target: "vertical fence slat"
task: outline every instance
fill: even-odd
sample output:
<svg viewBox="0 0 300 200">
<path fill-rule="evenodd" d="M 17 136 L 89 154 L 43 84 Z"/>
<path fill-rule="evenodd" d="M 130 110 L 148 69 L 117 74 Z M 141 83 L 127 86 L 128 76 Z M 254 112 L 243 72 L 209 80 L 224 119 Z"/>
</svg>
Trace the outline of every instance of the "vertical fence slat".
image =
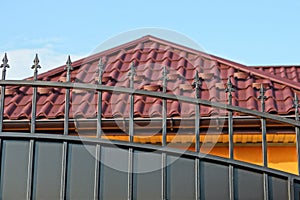
<svg viewBox="0 0 300 200">
<path fill-rule="evenodd" d="M 129 142 L 133 142 L 134 140 L 134 95 L 132 94 L 130 94 L 130 105 L 129 122 Z M 134 82 L 135 70 L 134 61 L 133 61 L 130 67 L 130 88 L 133 89 L 134 89 Z"/>
<path fill-rule="evenodd" d="M 197 103 L 195 106 L 195 151 L 198 152 L 200 151 L 200 113 L 199 106 Z M 201 85 L 198 72 L 197 70 L 194 78 L 194 82 L 193 84 L 195 88 L 195 97 L 196 99 L 200 98 L 200 89 Z"/>
<path fill-rule="evenodd" d="M 62 200 L 64 200 L 66 195 L 66 181 L 67 165 L 67 159 L 68 143 L 64 141 L 62 145 L 63 145 L 62 148 L 62 152 L 61 175 L 61 181 L 60 198 Z"/>
<path fill-rule="evenodd" d="M 36 119 L 36 111 L 37 95 L 37 87 L 33 86 L 32 104 L 31 121 L 31 128 L 30 133 L 33 134 L 35 133 Z M 37 81 L 38 69 L 42 68 L 41 67 L 39 64 L 39 61 L 37 53 L 33 62 L 34 62 L 34 65 L 30 68 L 34 69 L 34 73 L 33 80 L 36 81 Z"/>
<path fill-rule="evenodd" d="M 133 148 L 130 148 L 128 154 L 129 152 L 128 161 L 128 200 L 134 199 L 133 198 Z M 129 123 L 129 142 L 133 142 L 134 140 L 134 95 L 132 94 L 130 94 L 130 104 Z M 134 89 L 134 82 L 135 70 L 134 61 L 133 61 L 130 67 L 130 88 L 133 89 Z"/>
<path fill-rule="evenodd" d="M 294 186 L 294 182 L 293 178 L 289 177 L 287 181 L 288 181 L 288 200 L 294 200 L 295 198 L 294 199 L 295 195 Z"/>
<path fill-rule="evenodd" d="M 166 200 L 167 198 L 167 157 L 166 153 L 163 152 L 162 155 L 162 163 L 161 167 L 162 173 L 162 196 L 162 200 Z M 167 101 L 166 99 L 162 99 L 162 146 L 166 146 L 167 144 Z M 167 92 L 167 70 L 165 66 L 163 68 L 163 74 L 162 72 L 163 78 L 162 76 L 163 83 L 162 92 L 165 93 Z"/>
<path fill-rule="evenodd" d="M 34 157 L 35 141 L 32 139 L 31 138 L 29 145 L 29 149 L 28 168 L 27 187 L 27 199 L 31 199 L 32 197 L 32 187 L 33 175 L 34 165 L 33 160 L 34 162 Z M 31 119 L 30 134 L 35 134 L 36 124 L 36 113 L 37 93 L 37 87 L 33 87 L 31 114 Z M 33 62 L 34 63 L 31 68 L 35 71 L 34 72 L 33 81 L 37 81 L 38 69 L 42 68 L 41 67 L 39 64 L 39 61 L 37 53 L 36 55 Z"/>
<path fill-rule="evenodd" d="M 199 153 L 200 151 L 200 111 L 199 104 L 196 104 L 195 107 L 195 152 Z M 201 159 L 197 158 L 195 160 L 195 194 L 196 200 L 200 200 L 201 196 L 201 191 L 200 186 L 201 182 L 200 173 L 200 160 Z M 201 85 L 198 72 L 196 69 L 196 71 L 193 84 L 195 88 L 195 97 L 196 99 L 200 98 L 200 89 Z"/>
<path fill-rule="evenodd" d="M 129 148 L 128 161 L 128 200 L 132 200 L 133 198 L 133 148 Z"/>
<path fill-rule="evenodd" d="M 65 99 L 65 106 L 64 123 L 64 135 L 68 135 L 69 125 L 69 118 L 70 96 L 70 89 L 68 88 L 66 88 Z M 71 80 L 70 74 L 71 70 L 73 70 L 72 64 L 70 56 L 69 55 L 66 64 L 65 70 L 67 70 L 66 78 L 66 82 L 70 82 Z"/>
<path fill-rule="evenodd" d="M 297 159 L 298 175 L 300 175 L 300 130 L 298 126 L 295 126 L 296 142 L 296 147 Z M 295 120 L 298 121 L 299 121 L 299 100 L 297 95 L 295 92 L 294 97 L 294 103 L 293 107 L 295 108 Z"/>
<path fill-rule="evenodd" d="M 62 161 L 61 187 L 60 195 L 61 199 L 65 199 L 66 195 L 66 186 L 67 176 L 66 178 L 67 172 L 67 162 L 68 148 L 68 144 L 65 140 L 63 143 L 62 160 Z M 68 135 L 69 129 L 69 114 L 70 94 L 70 89 L 68 88 L 66 88 L 65 99 L 65 105 L 64 124 L 64 130 L 63 134 L 65 135 Z M 65 70 L 67 70 L 66 77 L 66 82 L 70 82 L 71 81 L 71 77 L 70 73 L 72 69 L 73 71 L 72 65 L 71 67 L 72 64 L 70 56 L 69 55 L 66 64 Z"/>
<path fill-rule="evenodd" d="M 101 148 L 99 144 L 96 145 L 95 164 L 95 174 L 94 193 L 94 200 L 99 199 L 100 194 L 99 194 L 100 178 L 100 170 Z M 98 98 L 97 106 L 98 104 L 97 111 L 97 131 L 96 136 L 97 138 L 101 138 L 102 132 L 102 91 L 98 91 L 97 94 L 97 100 Z M 98 66 L 98 84 L 102 85 L 102 73 L 103 75 L 104 66 L 101 58 L 100 58 Z"/>
<path fill-rule="evenodd" d="M 34 152 L 34 147 L 35 143 L 33 139 L 32 138 L 29 142 L 29 152 L 28 165 L 28 169 L 27 186 L 27 190 L 26 194 L 27 198 L 26 199 L 30 200 L 32 197 L 32 189 L 33 173 L 33 168 Z"/>
<path fill-rule="evenodd" d="M 0 110 L 0 132 L 4 131 L 3 130 L 3 118 L 4 108 L 5 92 L 5 86 L 4 84 L 1 88 Z M 2 61 L 3 62 L 0 66 L 0 68 L 4 68 L 2 70 L 2 80 L 5 80 L 6 76 L 6 69 L 9 68 L 7 56 L 6 52 Z"/>
<path fill-rule="evenodd" d="M 4 110 L 5 92 L 5 86 L 4 84 L 1 88 L 0 107 L 0 132 L 4 131 L 3 130 L 3 116 Z M 3 63 L 0 66 L 0 68 L 4 68 L 2 70 L 2 80 L 5 80 L 6 76 L 6 69 L 10 67 L 8 64 L 7 54 L 5 52 L 4 58 L 2 60 Z M 1 138 L 0 139 L 0 176 L 2 173 L 2 154 L 3 142 Z M 0 179 L 1 181 L 1 176 Z"/>
<path fill-rule="evenodd" d="M 228 128 L 229 146 L 229 159 L 234 159 L 234 150 L 233 131 L 233 115 L 232 111 L 228 111 Z M 229 165 L 229 196 L 230 200 L 234 200 L 235 198 L 235 185 L 234 167 L 231 165 Z M 228 79 L 226 89 L 226 93 L 228 93 L 228 104 L 231 105 L 232 105 L 232 92 L 234 92 L 235 91 L 232 84 L 231 79 L 229 76 Z"/>
<path fill-rule="evenodd" d="M 98 91 L 97 94 L 97 100 L 98 98 L 97 106 L 98 104 L 97 111 L 97 133 L 96 137 L 99 138 L 101 137 L 102 131 L 102 100 L 102 91 Z M 102 60 L 102 59 L 99 60 L 98 69 L 98 84 L 102 85 L 102 76 L 104 68 L 104 66 Z"/>
<path fill-rule="evenodd" d="M 100 165 L 101 153 L 101 149 L 99 144 L 96 145 L 95 156 L 95 172 L 94 179 L 95 177 L 94 182 L 94 200 L 100 199 L 99 198 L 100 194 L 99 194 L 100 178 Z"/>
<path fill-rule="evenodd" d="M 266 120 L 265 118 L 261 118 L 261 122 L 262 140 L 262 149 L 263 165 L 264 167 L 268 167 L 267 150 L 267 145 L 266 126 Z M 263 180 L 264 186 L 263 184 L 264 190 L 264 200 L 268 200 L 269 198 L 269 180 L 268 175 L 267 173 L 263 173 Z M 265 93 L 265 89 L 263 84 L 261 84 L 260 89 L 260 96 L 258 97 L 261 101 L 261 112 L 265 112 L 265 100 L 266 98 Z"/>
</svg>

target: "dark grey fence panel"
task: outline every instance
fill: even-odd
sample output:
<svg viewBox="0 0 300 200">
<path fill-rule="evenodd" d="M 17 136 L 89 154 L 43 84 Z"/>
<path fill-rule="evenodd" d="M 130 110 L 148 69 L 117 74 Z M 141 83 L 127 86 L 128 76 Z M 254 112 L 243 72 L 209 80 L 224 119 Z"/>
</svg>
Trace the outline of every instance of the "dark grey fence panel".
<svg viewBox="0 0 300 200">
<path fill-rule="evenodd" d="M 167 158 L 168 167 L 167 174 L 168 195 L 168 199 L 176 200 L 176 199 L 180 200 L 184 199 L 187 200 L 191 199 L 195 199 L 195 161 L 192 159 L 185 158 L 181 157 L 169 156 Z"/>
<path fill-rule="evenodd" d="M 229 170 L 228 166 L 221 165 L 213 163 L 206 162 L 202 162 L 201 171 L 201 197 L 206 200 L 211 200 L 220 199 L 225 200 L 229 199 L 229 178 L 228 180 L 229 174 Z"/>
<path fill-rule="evenodd" d="M 100 200 L 108 200 L 115 199 L 122 200 L 122 199 L 126 200 L 128 193 L 127 189 L 128 187 L 128 180 L 127 182 L 128 174 L 128 151 L 129 150 L 125 149 L 106 147 L 101 147 L 101 167 L 100 180 Z"/>
<path fill-rule="evenodd" d="M 85 199 L 93 199 L 94 195 L 94 181 L 95 171 L 94 169 L 95 165 L 95 161 L 93 156 L 95 155 L 95 146 L 78 144 L 69 144 L 68 151 L 67 179 L 66 198 L 74 200 L 76 199 L 80 200 Z"/>
<path fill-rule="evenodd" d="M 29 143 L 30 142 L 26 141 L 4 140 L 2 149 L 1 184 L 1 199 L 25 199 L 26 197 L 27 187 L 28 169 L 29 147 Z"/>
<path fill-rule="evenodd" d="M 33 199 L 40 199 L 47 200 L 58 199 L 60 198 L 61 176 L 62 143 L 38 142 L 40 141 L 36 142 L 35 151 L 34 171 L 33 188 Z"/>
<path fill-rule="evenodd" d="M 134 166 L 134 189 L 135 199 L 148 200 L 152 200 L 161 199 L 162 191 L 162 184 L 161 158 L 161 154 L 152 153 L 139 151 L 135 151 L 134 154 L 134 162 L 133 160 Z"/>
<path fill-rule="evenodd" d="M 288 198 L 288 180 L 286 179 L 269 176 L 269 186 L 270 192 L 269 190 L 270 199 L 277 200 L 289 199 Z"/>
<path fill-rule="evenodd" d="M 242 169 L 235 169 L 235 179 L 236 177 L 235 186 L 236 187 L 238 188 L 235 190 L 237 199 L 248 200 L 254 200 L 252 199 L 258 200 L 262 200 L 264 199 L 263 174 L 257 173 Z"/>
</svg>

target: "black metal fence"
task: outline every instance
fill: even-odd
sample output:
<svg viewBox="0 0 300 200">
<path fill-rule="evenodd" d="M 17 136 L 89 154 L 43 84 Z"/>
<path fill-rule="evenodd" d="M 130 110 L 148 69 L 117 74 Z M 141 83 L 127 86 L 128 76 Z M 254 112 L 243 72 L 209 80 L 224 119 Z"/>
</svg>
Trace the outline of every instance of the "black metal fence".
<svg viewBox="0 0 300 200">
<path fill-rule="evenodd" d="M 71 60 L 69 56 L 66 66 L 67 74 L 66 82 L 37 81 L 37 71 L 40 67 L 38 57 L 35 58 L 33 67 L 34 73 L 33 80 L 5 80 L 6 70 L 9 66 L 5 55 L 2 66 L 0 114 L 1 164 L 1 199 L 161 199 L 283 199 L 299 199 L 300 180 L 298 176 L 268 168 L 267 151 L 267 131 L 266 120 L 271 120 L 295 127 L 297 153 L 299 171 L 299 127 L 298 98 L 295 94 L 295 120 L 276 115 L 266 113 L 264 109 L 265 97 L 263 84 L 260 89 L 261 111 L 250 110 L 242 107 L 232 106 L 232 96 L 233 88 L 229 78 L 227 85 L 228 105 L 208 101 L 198 98 L 199 80 L 198 73 L 196 73 L 194 85 L 197 94 L 195 98 L 174 95 L 166 93 L 166 69 L 163 70 L 163 92 L 154 92 L 143 90 L 137 90 L 133 88 L 134 74 L 134 62 L 131 66 L 130 81 L 130 88 L 105 86 L 101 84 L 103 68 L 104 67 L 100 59 L 99 66 L 99 84 L 70 83 Z M 69 124 L 70 120 L 68 114 L 64 115 L 64 130 L 63 134 L 36 133 L 36 103 L 38 87 L 65 88 L 65 113 L 69 113 L 70 89 L 79 89 L 97 92 L 98 105 L 102 105 L 102 91 L 125 93 L 130 94 L 129 137 L 129 142 L 113 141 L 108 141 L 101 138 L 102 130 L 101 106 L 97 106 L 97 129 L 95 138 L 69 136 Z M 229 159 L 208 155 L 203 155 L 200 151 L 200 105 L 228 110 L 227 121 L 229 144 Z M 259 166 L 234 160 L 233 123 L 234 123 L 233 112 L 239 112 L 261 119 L 262 153 L 263 166 Z M 162 99 L 162 146 L 134 143 L 134 95 L 144 95 Z M 174 100 L 195 105 L 195 152 L 172 149 L 167 146 L 167 100 Z M 3 132 L 3 116 L 5 93 L 5 86 L 24 86 L 33 87 L 31 120 L 30 121 L 30 133 Z M 153 170 L 143 173 L 137 173 L 145 169 L 148 165 L 153 166 Z M 121 166 L 123 170 L 116 170 Z"/>
</svg>

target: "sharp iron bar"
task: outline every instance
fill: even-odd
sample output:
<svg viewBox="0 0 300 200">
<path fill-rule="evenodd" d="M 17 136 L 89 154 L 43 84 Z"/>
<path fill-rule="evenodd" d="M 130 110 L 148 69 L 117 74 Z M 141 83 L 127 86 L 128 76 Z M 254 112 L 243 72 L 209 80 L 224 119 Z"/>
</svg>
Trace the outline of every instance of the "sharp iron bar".
<svg viewBox="0 0 300 200">
<path fill-rule="evenodd" d="M 66 88 L 65 101 L 65 112 L 64 129 L 64 135 L 67 135 L 68 133 L 69 125 L 68 127 L 69 117 L 69 110 L 70 94 L 70 89 L 68 88 Z M 70 76 L 71 78 L 70 72 L 73 70 L 71 59 L 69 54 L 66 64 L 66 67 L 63 69 L 67 70 L 66 78 L 66 82 L 70 82 L 71 80 Z"/>
<path fill-rule="evenodd" d="M 102 133 L 102 129 L 101 122 L 102 124 L 102 119 L 101 114 L 102 116 L 102 91 L 98 91 L 98 100 L 97 104 L 98 102 L 97 113 L 97 138 L 100 138 Z M 98 66 L 98 84 L 102 85 L 102 75 L 104 70 L 104 66 L 102 60 L 102 58 L 100 58 Z"/>
<path fill-rule="evenodd" d="M 34 69 L 34 80 L 37 80 L 37 77 L 38 69 L 42 68 L 41 67 L 39 64 L 39 60 L 38 55 L 37 53 L 33 61 L 34 65 L 33 64 L 31 68 Z"/>
<path fill-rule="evenodd" d="M 104 71 L 104 67 L 103 63 L 102 58 L 99 59 L 98 68 L 98 83 L 101 84 L 102 84 L 102 76 Z"/>
<path fill-rule="evenodd" d="M 6 87 L 4 84 L 1 88 L 0 110 L 0 132 L 2 132 L 3 128 L 3 117 L 4 107 L 5 91 L 5 87 Z M 9 68 L 7 54 L 6 52 L 2 60 L 3 63 L 0 66 L 0 68 L 3 68 L 2 73 L 2 80 L 5 80 L 6 74 L 6 68 Z"/>
<path fill-rule="evenodd" d="M 69 54 L 66 64 L 66 67 L 63 69 L 67 70 L 66 78 L 66 82 L 70 82 L 71 80 L 70 74 L 73 69 L 72 65 L 71 67 L 72 64 L 71 59 Z"/>
<path fill-rule="evenodd" d="M 0 68 L 3 68 L 2 73 L 2 80 L 5 80 L 6 74 L 6 68 L 7 68 L 11 67 L 8 65 L 8 61 L 7 54 L 6 52 L 2 60 L 3 63 L 1 64 Z"/>
<path fill-rule="evenodd" d="M 295 127 L 296 141 L 297 158 L 298 164 L 298 175 L 300 175 L 300 130 L 298 126 Z M 293 106 L 295 109 L 295 120 L 298 121 L 299 121 L 299 101 L 297 93 L 294 93 L 294 97 Z"/>
</svg>

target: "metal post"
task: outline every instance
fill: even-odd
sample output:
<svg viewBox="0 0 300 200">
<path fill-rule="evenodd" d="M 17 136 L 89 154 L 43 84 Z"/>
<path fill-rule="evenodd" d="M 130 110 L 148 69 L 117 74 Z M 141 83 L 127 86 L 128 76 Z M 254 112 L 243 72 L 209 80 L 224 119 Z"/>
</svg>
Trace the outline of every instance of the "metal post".
<svg viewBox="0 0 300 200">
<path fill-rule="evenodd" d="M 266 126 L 266 120 L 265 118 L 261 118 L 262 139 L 262 146 L 263 162 L 263 166 L 266 167 L 268 166 L 267 151 L 267 145 Z M 269 183 L 268 174 L 266 173 L 263 174 L 264 184 L 264 200 L 268 200 L 269 198 Z M 261 112 L 265 112 L 265 100 L 266 98 L 265 93 L 265 89 L 263 85 L 264 84 L 261 84 L 260 91 L 260 96 L 258 97 L 261 101 Z"/>
<path fill-rule="evenodd" d="M 200 115 L 199 104 L 196 104 L 195 107 L 195 150 L 198 154 L 200 151 Z M 199 158 L 196 158 L 195 161 L 195 192 L 196 200 L 199 200 L 201 197 L 201 191 L 200 187 L 201 183 L 200 172 L 200 162 Z M 195 87 L 195 97 L 196 99 L 200 98 L 200 91 L 201 85 L 199 75 L 197 69 L 195 74 L 193 86 Z"/>
<path fill-rule="evenodd" d="M 130 105 L 129 122 L 129 142 L 133 142 L 134 140 L 134 95 L 132 94 L 130 94 Z M 134 89 L 134 77 L 136 73 L 135 70 L 134 61 L 133 61 L 130 67 L 130 88 L 133 89 Z"/>
<path fill-rule="evenodd" d="M 166 146 L 167 142 L 167 104 L 166 99 L 162 99 L 162 130 L 162 146 Z M 165 66 L 163 68 L 163 78 L 162 76 L 163 83 L 162 92 L 165 93 L 167 92 L 167 70 Z"/>
<path fill-rule="evenodd" d="M 29 145 L 29 154 L 28 169 L 27 188 L 27 199 L 31 199 L 32 193 L 32 188 L 33 172 L 34 166 L 33 168 L 34 162 L 33 164 L 34 157 L 35 141 L 31 139 Z M 36 117 L 36 111 L 37 91 L 37 87 L 33 87 L 32 104 L 31 119 L 31 123 L 30 134 L 34 134 L 35 133 Z M 33 81 L 36 81 L 37 79 L 38 71 L 41 67 L 39 64 L 38 54 L 37 53 L 33 61 L 34 65 L 33 64 L 31 68 L 35 70 L 34 71 Z"/>
<path fill-rule="evenodd" d="M 261 120 L 262 136 L 262 141 L 263 165 L 265 167 L 267 167 L 268 163 L 267 156 L 267 145 L 266 128 L 266 122 L 265 118 L 262 118 Z M 261 84 L 260 91 L 260 96 L 258 97 L 261 101 L 261 112 L 265 112 L 265 98 L 266 100 L 265 91 L 265 87 L 264 89 L 263 84 Z"/>
<path fill-rule="evenodd" d="M 234 149 L 233 132 L 233 120 L 232 111 L 228 111 L 228 127 L 229 145 L 229 157 L 230 159 L 234 159 Z M 229 76 L 227 83 L 226 93 L 228 93 L 228 105 L 232 105 L 232 92 L 234 92 L 235 91 L 233 87 L 232 83 Z"/>
<path fill-rule="evenodd" d="M 4 109 L 5 93 L 5 86 L 4 84 L 1 88 L 1 92 L 0 105 L 0 131 L 2 134 L 3 128 L 3 117 Z M 2 80 L 5 80 L 6 76 L 6 68 L 9 68 L 7 56 L 6 52 L 2 61 L 3 62 L 0 66 L 0 68 L 4 68 L 2 70 Z M 2 148 L 3 148 L 2 144 L 2 140 L 0 137 L 0 165 L 1 167 L 2 159 Z"/>
<path fill-rule="evenodd" d="M 234 159 L 234 150 L 233 131 L 233 115 L 232 111 L 228 111 L 228 128 L 229 146 L 229 159 Z M 234 200 L 235 198 L 235 185 L 234 172 L 234 168 L 230 163 L 229 168 L 229 192 L 230 200 Z M 226 93 L 228 93 L 228 104 L 231 105 L 232 105 L 232 92 L 234 92 L 235 91 L 232 84 L 231 79 L 229 76 L 228 79 L 226 89 Z"/>
<path fill-rule="evenodd" d="M 294 199 L 295 194 L 294 187 L 294 182 L 293 178 L 289 177 L 287 181 L 288 181 L 288 200 L 294 200 L 295 198 Z"/>
<path fill-rule="evenodd" d="M 62 156 L 61 173 L 61 178 L 60 183 L 61 181 L 60 195 L 60 199 L 63 200 L 65 199 L 66 193 L 66 180 L 67 168 L 67 164 L 68 144 L 65 140 L 62 145 L 63 145 L 62 148 Z"/>
<path fill-rule="evenodd" d="M 69 111 L 70 95 L 70 89 L 68 88 L 66 88 L 65 101 L 65 107 L 64 124 L 64 135 L 68 135 L 68 131 L 69 127 L 68 125 L 69 121 Z M 66 63 L 65 71 L 66 69 L 67 71 L 66 78 L 66 82 L 70 82 L 70 73 L 72 69 L 73 71 L 73 67 L 71 65 L 72 63 L 69 55 Z"/>
<path fill-rule="evenodd" d="M 67 162 L 68 148 L 68 144 L 65 140 L 63 143 L 62 158 L 62 165 L 61 184 L 60 199 L 65 199 L 66 193 L 66 186 Z M 68 135 L 69 123 L 69 113 L 70 93 L 70 89 L 68 88 L 66 88 L 65 99 L 65 106 L 64 125 L 64 135 Z M 70 57 L 69 55 L 66 63 L 66 67 L 63 69 L 67 70 L 66 78 L 66 82 L 70 82 L 70 73 L 73 68 L 71 65 L 72 63 Z"/>
<path fill-rule="evenodd" d="M 0 132 L 4 131 L 3 130 L 3 118 L 4 108 L 5 92 L 5 86 L 4 84 L 1 88 L 0 110 Z M 4 68 L 2 70 L 2 80 L 5 80 L 6 74 L 6 68 L 9 68 L 7 56 L 6 52 L 2 61 L 3 62 L 0 66 L 0 68 Z"/>
<path fill-rule="evenodd" d="M 97 113 L 97 133 L 96 137 L 99 138 L 101 137 L 102 129 L 101 124 L 102 116 L 101 118 L 102 112 L 102 91 L 99 91 L 97 92 L 98 96 L 98 100 L 97 104 L 98 102 Z M 98 69 L 98 84 L 102 85 L 102 76 L 104 68 L 104 66 L 102 62 L 102 59 L 99 60 Z"/>
<path fill-rule="evenodd" d="M 95 154 L 95 171 L 94 188 L 94 200 L 98 200 L 99 199 L 99 195 L 100 179 L 100 166 L 101 152 L 101 148 L 99 144 L 96 145 Z"/>
<path fill-rule="evenodd" d="M 31 129 L 30 133 L 33 134 L 35 133 L 36 117 L 36 109 L 37 93 L 37 87 L 33 86 L 32 104 L 31 121 Z M 36 81 L 37 79 L 38 69 L 42 68 L 41 67 L 39 64 L 38 54 L 37 53 L 33 62 L 35 64 L 30 68 L 34 69 L 34 74 L 33 81 Z"/>
<path fill-rule="evenodd" d="M 295 126 L 296 140 L 296 144 L 297 158 L 298 174 L 299 176 L 300 174 L 300 145 L 299 147 L 300 141 L 300 130 L 298 126 Z M 297 94 L 295 92 L 294 97 L 294 103 L 293 107 L 295 108 L 295 120 L 298 121 L 299 121 L 299 102 Z"/>
<path fill-rule="evenodd" d="M 167 101 L 166 99 L 162 99 L 162 146 L 166 146 L 167 144 Z M 167 157 L 166 153 L 163 152 L 162 155 L 162 200 L 166 200 L 167 198 Z M 163 88 L 162 92 L 165 93 L 167 92 L 167 70 L 165 66 L 163 68 L 163 78 L 162 76 L 163 84 Z"/>
<path fill-rule="evenodd" d="M 101 152 L 101 148 L 99 144 L 96 145 L 95 164 L 95 174 L 94 193 L 94 200 L 99 199 L 99 187 L 101 183 L 100 182 L 100 166 Z M 97 138 L 101 138 L 102 130 L 101 124 L 102 116 L 101 118 L 102 110 L 102 92 L 100 91 L 97 92 L 98 96 L 98 100 L 97 105 L 98 105 L 97 112 L 97 131 L 96 136 Z M 98 84 L 102 85 L 102 76 L 104 68 L 102 61 L 102 59 L 100 58 L 98 66 Z"/>
<path fill-rule="evenodd" d="M 132 200 L 133 198 L 133 148 L 129 148 L 128 165 L 128 200 Z M 132 94 L 130 94 L 130 104 L 129 123 L 129 142 L 134 142 L 134 95 Z M 134 78 L 135 74 L 134 61 L 133 61 L 130 67 L 130 88 L 133 89 L 134 89 Z"/>
<path fill-rule="evenodd" d="M 198 152 L 200 151 L 200 115 L 199 106 L 197 103 L 195 106 L 195 151 Z M 197 70 L 194 78 L 194 82 L 193 84 L 195 88 L 195 96 L 197 99 L 200 98 L 200 89 L 201 85 L 198 72 Z"/>
</svg>

